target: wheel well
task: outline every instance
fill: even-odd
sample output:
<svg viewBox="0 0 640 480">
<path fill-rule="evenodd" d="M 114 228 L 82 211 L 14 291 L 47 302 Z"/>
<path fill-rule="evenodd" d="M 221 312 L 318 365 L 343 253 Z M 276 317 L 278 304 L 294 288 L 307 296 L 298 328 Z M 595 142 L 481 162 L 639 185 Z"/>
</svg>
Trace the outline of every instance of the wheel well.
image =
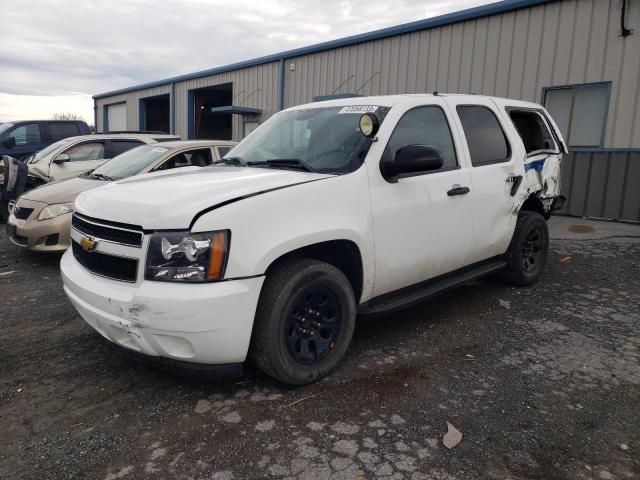
<svg viewBox="0 0 640 480">
<path fill-rule="evenodd" d="M 548 219 L 549 213 L 545 211 L 544 207 L 541 201 L 534 195 L 536 194 L 531 194 L 525 201 L 521 207 L 520 211 L 533 211 L 539 213 Z"/>
<path fill-rule="evenodd" d="M 362 294 L 363 277 L 362 260 L 359 249 L 354 242 L 347 240 L 333 240 L 310 245 L 294 250 L 283 255 L 271 263 L 267 270 L 267 273 L 283 261 L 293 258 L 307 258 L 327 262 L 343 272 L 349 281 L 353 289 L 355 296 L 357 302 Z"/>
</svg>

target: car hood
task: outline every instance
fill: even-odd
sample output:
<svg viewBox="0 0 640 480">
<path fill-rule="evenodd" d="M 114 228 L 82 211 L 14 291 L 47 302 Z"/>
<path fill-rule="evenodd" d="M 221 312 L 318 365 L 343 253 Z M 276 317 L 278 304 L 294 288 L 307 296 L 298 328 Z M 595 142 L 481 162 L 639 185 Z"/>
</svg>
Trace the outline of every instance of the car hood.
<svg viewBox="0 0 640 480">
<path fill-rule="evenodd" d="M 276 169 L 224 166 L 202 168 L 196 167 L 183 168 L 174 172 L 159 172 L 126 179 L 111 183 L 102 188 L 81 194 L 76 200 L 76 211 L 91 217 L 140 226 L 147 230 L 164 229 L 188 229 L 195 215 L 202 211 L 222 204 L 269 191 L 299 184 L 331 177 L 331 175 Z"/>
<path fill-rule="evenodd" d="M 21 197 L 28 200 L 41 202 L 49 204 L 73 202 L 80 193 L 106 184 L 108 182 L 82 177 L 77 177 L 71 179 L 50 183 L 44 185 L 24 193 Z"/>
</svg>

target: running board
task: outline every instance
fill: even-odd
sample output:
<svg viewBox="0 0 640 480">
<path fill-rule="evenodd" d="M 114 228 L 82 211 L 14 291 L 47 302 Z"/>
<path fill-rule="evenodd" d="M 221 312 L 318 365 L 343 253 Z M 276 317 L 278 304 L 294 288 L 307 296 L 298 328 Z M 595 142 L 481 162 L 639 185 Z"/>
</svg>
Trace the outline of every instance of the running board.
<svg viewBox="0 0 640 480">
<path fill-rule="evenodd" d="M 421 283 L 379 296 L 359 305 L 357 311 L 358 315 L 375 315 L 406 308 L 416 305 L 454 288 L 496 272 L 504 268 L 507 264 L 500 256 L 464 268 L 426 281 Z"/>
</svg>

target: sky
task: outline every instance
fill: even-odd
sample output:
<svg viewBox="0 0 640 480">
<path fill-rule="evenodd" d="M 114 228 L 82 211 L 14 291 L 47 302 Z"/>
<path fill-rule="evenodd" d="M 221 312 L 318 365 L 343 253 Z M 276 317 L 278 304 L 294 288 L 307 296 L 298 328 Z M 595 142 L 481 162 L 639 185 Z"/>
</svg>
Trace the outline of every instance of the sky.
<svg viewBox="0 0 640 480">
<path fill-rule="evenodd" d="M 28 0 L 2 3 L 3 28 L 0 49 L 0 122 L 24 119 L 46 119 L 57 113 L 76 113 L 92 124 L 94 94 L 233 63 L 261 56 L 490 3 L 495 0 L 387 0 L 383 1 L 315 0 L 150 0 Z"/>
</svg>

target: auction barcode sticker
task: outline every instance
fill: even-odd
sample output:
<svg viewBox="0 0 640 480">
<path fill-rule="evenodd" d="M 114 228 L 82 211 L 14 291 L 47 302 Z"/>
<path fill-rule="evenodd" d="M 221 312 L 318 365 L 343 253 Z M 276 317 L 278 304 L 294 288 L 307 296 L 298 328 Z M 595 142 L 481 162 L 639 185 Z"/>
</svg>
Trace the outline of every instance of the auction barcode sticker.
<svg viewBox="0 0 640 480">
<path fill-rule="evenodd" d="M 338 113 L 339 114 L 358 113 L 362 114 L 367 113 L 375 113 L 379 107 L 374 105 L 355 105 L 353 106 L 347 106 L 342 108 Z"/>
</svg>

